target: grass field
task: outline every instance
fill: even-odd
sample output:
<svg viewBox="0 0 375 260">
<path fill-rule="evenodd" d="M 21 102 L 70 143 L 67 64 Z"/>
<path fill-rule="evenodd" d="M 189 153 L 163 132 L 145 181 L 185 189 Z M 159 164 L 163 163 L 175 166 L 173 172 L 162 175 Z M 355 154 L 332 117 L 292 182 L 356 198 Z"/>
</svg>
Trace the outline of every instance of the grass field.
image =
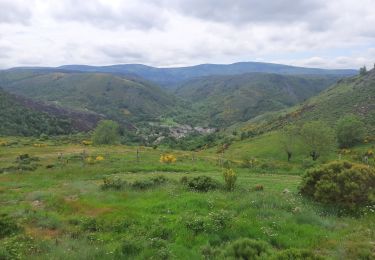
<svg viewBox="0 0 375 260">
<path fill-rule="evenodd" d="M 62 144 L 46 141 L 35 144 L 36 140 L 18 139 L 16 144 L 9 146 L 0 146 L 0 169 L 14 165 L 18 155 L 25 154 L 38 158 L 36 171 L 6 172 L 0 175 L 0 213 L 8 215 L 7 222 L 16 224 L 21 228 L 14 228 L 15 233 L 0 236 L 0 259 L 205 259 L 222 259 L 220 252 L 229 252 L 236 240 L 247 238 L 264 242 L 266 252 L 258 259 L 303 259 L 281 257 L 289 249 L 306 250 L 318 257 L 330 259 L 374 259 L 375 236 L 374 231 L 375 215 L 370 212 L 360 217 L 343 216 L 337 209 L 316 204 L 302 198 L 297 192 L 302 168 L 293 168 L 292 173 L 286 173 L 287 169 L 258 172 L 252 169 L 233 166 L 238 175 L 235 191 L 230 192 L 221 187 L 207 192 L 192 191 L 179 180 L 184 177 L 209 176 L 223 184 L 222 169 L 217 164 L 219 155 L 212 151 L 194 153 L 188 152 L 163 150 L 141 147 L 118 146 L 96 147 L 77 144 Z M 228 159 L 236 160 L 246 147 L 262 147 L 256 140 L 251 143 L 235 144 L 227 152 Z M 124 183 L 121 189 L 102 189 L 103 178 Z M 162 153 L 173 153 L 177 158 L 177 162 L 170 164 L 159 163 L 159 158 Z M 255 155 L 266 159 L 276 155 L 270 154 L 265 150 L 256 149 Z M 150 179 L 163 175 L 167 181 L 150 185 Z M 137 161 L 137 147 L 140 155 Z M 96 160 L 100 156 L 104 160 Z"/>
</svg>

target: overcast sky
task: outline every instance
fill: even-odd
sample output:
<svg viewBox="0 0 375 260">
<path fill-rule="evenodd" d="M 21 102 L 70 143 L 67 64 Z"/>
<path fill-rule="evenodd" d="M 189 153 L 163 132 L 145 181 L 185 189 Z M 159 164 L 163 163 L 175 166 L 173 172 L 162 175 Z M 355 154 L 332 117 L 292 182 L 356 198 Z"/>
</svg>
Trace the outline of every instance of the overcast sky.
<svg viewBox="0 0 375 260">
<path fill-rule="evenodd" d="M 272 62 L 312 67 L 335 68 L 356 68 L 365 65 L 372 68 L 375 61 L 375 0 L 187 0 L 21 0 L 0 0 L 0 68 L 7 68 L 17 66 L 56 66 L 66 64 L 79 64 L 102 65 L 124 63 L 139 63 L 162 67 L 193 65 L 203 63 L 230 63 L 242 61 L 257 61 Z"/>
</svg>

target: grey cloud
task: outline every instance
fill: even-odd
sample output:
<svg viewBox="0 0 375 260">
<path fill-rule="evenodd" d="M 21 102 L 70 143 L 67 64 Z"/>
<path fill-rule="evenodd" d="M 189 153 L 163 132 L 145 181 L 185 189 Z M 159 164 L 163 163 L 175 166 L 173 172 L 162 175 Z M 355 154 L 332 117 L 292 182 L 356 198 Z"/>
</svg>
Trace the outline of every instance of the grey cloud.
<svg viewBox="0 0 375 260">
<path fill-rule="evenodd" d="M 274 0 L 270 1 L 256 0 L 208 0 L 204 1 L 198 0 L 177 0 L 172 6 L 177 10 L 187 15 L 191 15 L 203 19 L 208 20 L 206 19 L 222 22 L 231 22 L 237 24 L 252 22 L 268 22 L 272 21 L 279 22 L 291 22 L 298 21 L 318 12 L 324 8 L 322 2 L 314 0 L 302 0 L 298 1 L 292 0 Z"/>
<path fill-rule="evenodd" d="M 11 57 L 10 53 L 11 53 L 13 49 L 7 46 L 0 46 L 0 59 L 5 59 Z"/>
<path fill-rule="evenodd" d="M 60 9 L 54 12 L 54 17 L 60 20 L 84 22 L 107 29 L 115 27 L 124 27 L 128 29 L 136 29 L 145 30 L 153 28 L 159 28 L 163 26 L 166 21 L 158 7 L 152 3 L 146 4 L 140 2 L 136 4 L 129 4 L 124 2 L 120 5 L 116 7 L 109 4 L 105 4 L 97 0 L 87 1 L 66 0 L 60 3 Z"/>
<path fill-rule="evenodd" d="M 107 45 L 106 45 L 105 46 L 101 46 L 97 47 L 97 51 L 101 52 L 102 53 L 106 56 L 118 62 L 124 63 L 131 62 L 144 62 L 147 58 L 147 53 L 139 51 L 137 49 L 130 46 Z"/>
<path fill-rule="evenodd" d="M 0 24 L 3 23 L 10 23 L 8 24 L 15 23 L 28 24 L 32 16 L 31 11 L 28 7 L 27 4 L 19 4 L 16 2 L 4 0 L 5 1 L 0 1 Z"/>
</svg>

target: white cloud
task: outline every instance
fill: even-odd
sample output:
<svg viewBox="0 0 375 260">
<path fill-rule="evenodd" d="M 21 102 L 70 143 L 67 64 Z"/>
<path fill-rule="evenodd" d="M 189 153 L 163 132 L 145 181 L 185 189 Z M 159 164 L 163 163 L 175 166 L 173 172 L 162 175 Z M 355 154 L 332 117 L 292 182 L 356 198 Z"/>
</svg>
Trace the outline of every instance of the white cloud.
<svg viewBox="0 0 375 260">
<path fill-rule="evenodd" d="M 205 1 L 191 0 L 150 0 L 146 1 L 126 0 L 96 0 L 84 1 L 62 0 L 0 0 L 0 68 L 28 65 L 55 66 L 66 64 L 86 64 L 141 63 L 158 66 L 179 66 L 203 63 L 224 63 L 257 60 L 307 66 L 333 68 L 354 68 L 365 65 L 372 66 L 375 59 L 375 26 L 375 17 L 372 13 L 375 9 L 375 1 L 335 0 L 330 1 L 316 0 L 303 0 L 299 1 L 285 0 L 266 1 L 246 0 L 209 0 Z"/>
</svg>

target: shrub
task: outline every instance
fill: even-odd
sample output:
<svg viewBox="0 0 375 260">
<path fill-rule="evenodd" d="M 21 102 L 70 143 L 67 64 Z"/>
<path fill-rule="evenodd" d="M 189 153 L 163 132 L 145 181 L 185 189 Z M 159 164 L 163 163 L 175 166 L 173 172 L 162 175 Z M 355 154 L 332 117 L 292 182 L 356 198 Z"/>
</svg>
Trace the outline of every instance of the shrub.
<svg viewBox="0 0 375 260">
<path fill-rule="evenodd" d="M 103 184 L 100 186 L 102 190 L 122 190 L 127 184 L 127 182 L 125 181 L 123 181 L 119 178 L 115 179 L 111 179 L 106 177 L 104 178 L 103 179 Z"/>
<path fill-rule="evenodd" d="M 33 238 L 26 235 L 20 234 L 21 235 L 10 236 L 0 240 L 0 259 L 4 260 L 23 259 L 28 259 L 28 257 L 31 253 L 35 253 L 36 250 L 38 250 L 36 243 L 35 245 L 35 241 Z"/>
<path fill-rule="evenodd" d="M 319 260 L 324 258 L 317 256 L 312 252 L 308 250 L 302 249 L 297 249 L 291 248 L 293 249 L 287 249 L 282 251 L 278 253 L 274 256 L 271 258 L 274 260 Z"/>
<path fill-rule="evenodd" d="M 154 182 L 152 180 L 148 179 L 146 180 L 137 180 L 132 183 L 132 187 L 136 189 L 144 190 L 153 186 L 154 186 Z"/>
<path fill-rule="evenodd" d="M 104 157 L 102 156 L 98 156 L 94 159 L 97 161 L 103 161 L 104 159 Z"/>
<path fill-rule="evenodd" d="M 214 211 L 205 216 L 196 216 L 198 215 L 188 216 L 185 220 L 185 225 L 188 229 L 193 231 L 196 234 L 203 232 L 216 232 L 221 231 L 230 225 L 230 222 L 232 218 L 232 213 L 226 210 L 221 210 L 219 211 Z"/>
<path fill-rule="evenodd" d="M 374 169 L 367 166 L 344 161 L 335 161 L 328 164 L 307 171 L 302 180 L 302 183 L 300 189 L 301 194 L 311 198 L 317 201 L 329 204 L 334 204 L 348 208 L 353 208 L 359 206 L 369 205 L 375 202 L 375 192 L 373 188 L 375 185 L 375 173 Z"/>
<path fill-rule="evenodd" d="M 308 152 L 311 157 L 314 162 L 320 157 L 325 154 L 326 154 L 335 147 L 335 137 L 333 132 L 331 128 L 324 123 L 319 121 L 314 121 L 307 123 L 303 126 L 301 130 L 301 134 L 302 140 L 304 144 L 304 149 Z"/>
<path fill-rule="evenodd" d="M 93 143 L 97 145 L 102 145 L 115 144 L 119 142 L 120 136 L 119 127 L 118 123 L 115 122 L 110 120 L 104 120 L 100 122 L 99 122 L 98 126 L 95 129 L 92 138 Z"/>
<path fill-rule="evenodd" d="M 81 226 L 82 230 L 92 232 L 97 232 L 101 230 L 100 224 L 98 222 L 95 218 L 86 218 L 81 220 Z"/>
<path fill-rule="evenodd" d="M 268 253 L 268 244 L 264 242 L 246 238 L 242 238 L 235 241 L 228 246 L 225 250 L 224 255 L 227 257 L 238 259 L 265 259 L 265 257 Z"/>
<path fill-rule="evenodd" d="M 158 185 L 166 183 L 168 180 L 165 176 L 161 175 L 153 177 L 151 179 L 155 185 Z"/>
<path fill-rule="evenodd" d="M 32 157 L 28 154 L 20 154 L 16 159 L 14 168 L 15 170 L 24 171 L 32 171 L 36 170 L 39 165 L 36 163 L 34 162 L 39 161 L 39 158 L 37 157 Z"/>
<path fill-rule="evenodd" d="M 208 216 L 210 220 L 210 225 L 213 230 L 218 231 L 219 231 L 225 228 L 230 224 L 230 220 L 232 219 L 232 215 L 229 211 L 223 210 L 219 210 L 221 211 L 214 212 L 210 212 L 208 215 Z"/>
<path fill-rule="evenodd" d="M 88 140 L 83 140 L 81 143 L 86 146 L 92 145 L 93 142 Z"/>
<path fill-rule="evenodd" d="M 184 176 L 180 178 L 180 183 L 181 183 L 185 185 L 187 184 L 188 180 L 189 180 L 187 176 Z"/>
<path fill-rule="evenodd" d="M 256 167 L 259 163 L 259 160 L 253 157 L 245 156 L 244 156 L 241 166 L 244 168 L 252 168 Z"/>
<path fill-rule="evenodd" d="M 176 160 L 177 160 L 175 156 L 171 154 L 165 154 L 167 155 L 162 155 L 160 158 L 160 162 L 162 163 L 166 163 L 168 164 L 176 162 Z"/>
<path fill-rule="evenodd" d="M 207 246 L 202 247 L 201 252 L 204 257 L 204 259 L 221 259 L 219 258 L 223 253 L 223 252 L 220 248 L 216 248 L 209 245 L 205 245 Z"/>
<path fill-rule="evenodd" d="M 315 167 L 318 164 L 316 163 L 318 162 L 307 159 L 305 159 L 303 160 L 301 165 L 303 169 L 307 169 Z"/>
<path fill-rule="evenodd" d="M 142 248 L 142 247 L 137 241 L 130 239 L 126 238 L 121 241 L 121 244 L 116 253 L 119 258 L 123 258 L 121 256 L 133 257 L 137 255 L 141 252 Z"/>
<path fill-rule="evenodd" d="M 337 137 L 340 147 L 351 147 L 355 145 L 356 144 L 360 143 L 364 140 L 366 132 L 364 124 L 357 116 L 351 115 L 347 115 L 340 119 L 337 124 Z"/>
<path fill-rule="evenodd" d="M 195 235 L 202 232 L 207 231 L 207 222 L 205 217 L 199 216 L 195 216 L 188 218 L 185 222 L 185 224 L 186 228 L 194 232 Z"/>
<path fill-rule="evenodd" d="M 370 149 L 365 152 L 365 156 L 366 156 L 370 158 L 374 157 L 374 151 Z"/>
<path fill-rule="evenodd" d="M 237 178 L 237 174 L 231 169 L 225 169 L 223 175 L 227 191 L 233 191 L 234 189 Z"/>
<path fill-rule="evenodd" d="M 134 188 L 142 190 L 150 188 L 156 186 L 164 184 L 169 180 L 164 176 L 160 175 L 161 176 L 157 176 L 144 180 L 137 180 L 134 182 L 133 182 L 131 186 Z"/>
<path fill-rule="evenodd" d="M 206 176 L 199 176 L 188 180 L 187 185 L 190 189 L 195 191 L 202 192 L 208 192 L 209 190 L 213 190 L 219 188 L 220 185 L 219 185 L 217 181 L 216 181 L 210 177 Z"/>
<path fill-rule="evenodd" d="M 4 238 L 4 237 L 12 235 L 19 232 L 21 229 L 18 224 L 14 221 L 15 220 L 6 214 L 1 214 L 0 217 L 0 239 Z"/>
</svg>

